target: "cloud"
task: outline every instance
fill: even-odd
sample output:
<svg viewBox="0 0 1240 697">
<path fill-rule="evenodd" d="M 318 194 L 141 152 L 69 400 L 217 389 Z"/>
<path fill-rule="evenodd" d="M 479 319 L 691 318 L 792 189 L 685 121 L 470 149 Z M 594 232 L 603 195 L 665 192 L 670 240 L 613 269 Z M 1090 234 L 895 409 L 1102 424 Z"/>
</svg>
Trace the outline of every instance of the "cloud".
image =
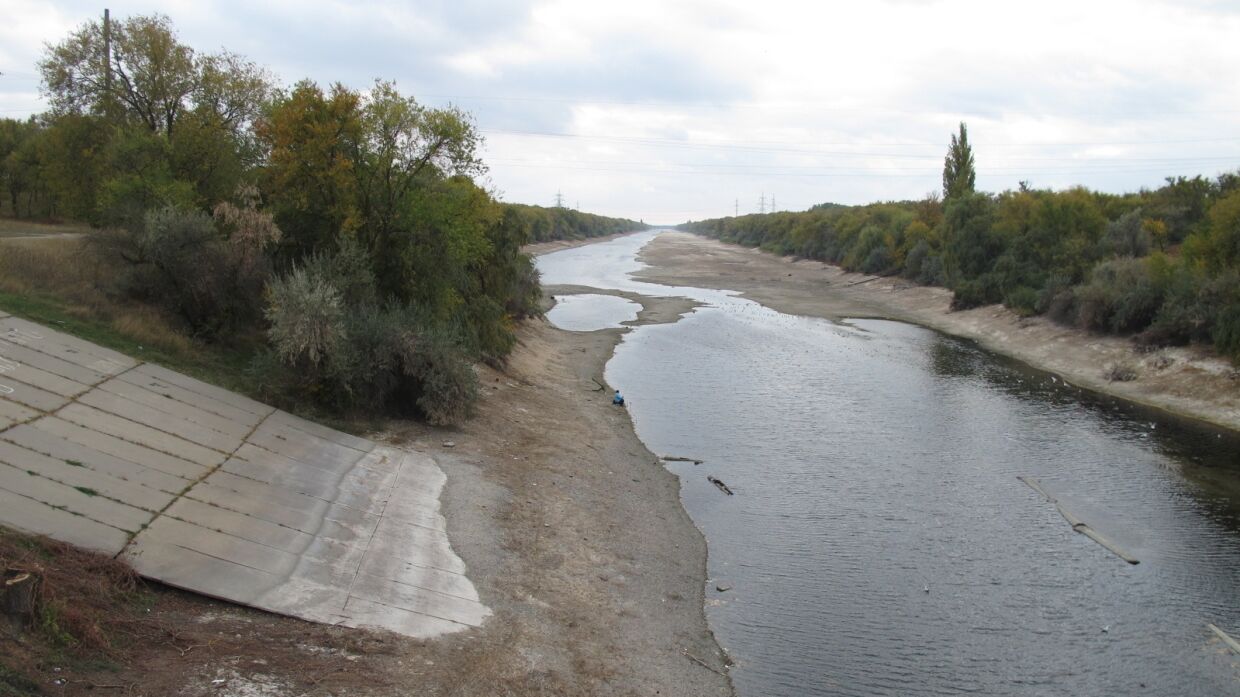
<svg viewBox="0 0 1240 697">
<path fill-rule="evenodd" d="M 711 216 L 756 209 L 760 195 L 775 195 L 780 208 L 918 197 L 938 187 L 947 137 L 961 120 L 968 121 L 977 152 L 980 186 L 1005 189 L 1026 178 L 1046 187 L 1080 184 L 1115 191 L 1159 184 L 1165 175 L 1215 173 L 1240 165 L 1240 84 L 1228 78 L 1240 69 L 1240 12 L 1232 2 L 1140 0 L 1055 0 L 1019 5 L 971 0 L 896 0 L 850 3 L 630 0 L 624 4 L 567 0 L 349 3 L 339 0 L 270 3 L 137 1 L 126 13 L 169 13 L 186 43 L 208 52 L 225 45 L 271 68 L 288 83 L 304 77 L 366 89 L 375 78 L 388 78 L 429 105 L 454 103 L 468 109 L 486 134 L 491 183 L 510 200 L 549 204 L 557 190 L 589 211 L 668 221 Z M 56 41 L 99 9 L 85 2 L 9 0 L 19 21 L 0 29 L 0 60 L 19 63 L 27 78 L 0 81 L 0 109 L 14 115 L 30 109 L 37 82 L 33 67 L 43 41 Z"/>
</svg>

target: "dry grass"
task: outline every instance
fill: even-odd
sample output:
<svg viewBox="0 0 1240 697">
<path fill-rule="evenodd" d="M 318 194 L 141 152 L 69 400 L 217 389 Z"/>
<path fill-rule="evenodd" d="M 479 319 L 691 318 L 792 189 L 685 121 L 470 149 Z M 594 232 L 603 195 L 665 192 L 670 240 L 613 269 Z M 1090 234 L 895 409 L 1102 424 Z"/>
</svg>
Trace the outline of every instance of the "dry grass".
<svg viewBox="0 0 1240 697">
<path fill-rule="evenodd" d="M 37 222 L 7 218 L 0 218 L 0 238 L 42 237 L 51 236 L 78 235 L 87 233 L 91 230 L 85 225 Z"/>
<path fill-rule="evenodd" d="M 132 633 L 128 615 L 135 614 L 140 582 L 135 572 L 126 564 L 107 556 L 87 551 L 42 537 L 34 537 L 0 529 L 0 568 L 32 572 L 40 581 L 30 628 L 49 648 L 65 649 L 82 654 L 113 652 L 115 639 Z"/>
<path fill-rule="evenodd" d="M 22 297 L 37 296 L 53 300 L 66 315 L 108 326 L 118 334 L 138 344 L 172 354 L 191 355 L 196 351 L 195 344 L 163 313 L 153 307 L 118 297 L 115 290 L 117 277 L 123 271 L 78 237 L 35 238 L 0 238 L 0 292 Z"/>
</svg>

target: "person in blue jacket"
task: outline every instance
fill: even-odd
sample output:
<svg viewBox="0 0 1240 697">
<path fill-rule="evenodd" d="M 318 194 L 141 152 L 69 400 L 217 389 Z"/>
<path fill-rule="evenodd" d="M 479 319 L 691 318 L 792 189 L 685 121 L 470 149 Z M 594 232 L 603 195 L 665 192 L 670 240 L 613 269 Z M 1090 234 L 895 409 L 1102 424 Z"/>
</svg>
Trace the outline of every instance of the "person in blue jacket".
<svg viewBox="0 0 1240 697">
<path fill-rule="evenodd" d="M 613 399 L 613 405 L 624 406 L 625 402 L 624 398 L 619 390 L 616 390 Z"/>
</svg>

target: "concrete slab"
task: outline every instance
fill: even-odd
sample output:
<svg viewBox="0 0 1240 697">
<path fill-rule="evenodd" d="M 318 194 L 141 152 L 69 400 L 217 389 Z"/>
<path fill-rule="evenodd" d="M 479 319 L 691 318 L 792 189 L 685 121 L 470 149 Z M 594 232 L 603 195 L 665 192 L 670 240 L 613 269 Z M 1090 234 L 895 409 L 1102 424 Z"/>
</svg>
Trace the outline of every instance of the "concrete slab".
<svg viewBox="0 0 1240 697">
<path fill-rule="evenodd" d="M 153 364 L 144 363 L 133 371 L 135 374 L 181 388 L 196 395 L 219 402 L 261 418 L 269 415 L 276 410 L 272 407 L 237 394 Z"/>
<path fill-rule="evenodd" d="M 107 376 L 112 376 L 138 365 L 138 361 L 122 354 L 92 343 L 19 318 L 11 317 L 0 320 L 0 339 L 32 348 L 41 352 L 95 371 Z"/>
<path fill-rule="evenodd" d="M 191 484 L 192 480 L 160 471 L 84 446 L 62 437 L 55 436 L 30 424 L 24 424 L 0 434 L 0 438 L 37 452 L 69 462 L 75 462 L 84 467 L 124 481 L 128 481 L 169 494 L 180 495 Z"/>
<path fill-rule="evenodd" d="M 14 425 L 31 419 L 39 415 L 37 412 L 22 406 L 16 402 L 0 401 L 0 430 L 6 429 Z"/>
<path fill-rule="evenodd" d="M 91 407 L 164 432 L 198 445 L 223 453 L 230 453 L 240 445 L 244 436 L 234 436 L 217 431 L 184 418 L 173 409 L 157 409 L 107 391 L 101 388 L 78 397 L 77 403 Z"/>
<path fill-rule="evenodd" d="M 377 627 L 425 638 L 480 625 L 490 615 L 450 545 L 438 500 L 446 479 L 432 458 L 343 433 L 166 369 L 138 362 L 109 350 L 16 318 L 0 315 L 0 524 L 127 558 L 143 576 L 211 596 L 309 620 L 355 627 Z"/>
<path fill-rule="evenodd" d="M 372 441 L 347 434 L 301 418 L 283 411 L 275 411 L 266 422 L 273 427 L 277 425 L 284 426 L 312 435 L 318 438 L 366 453 L 374 449 L 377 445 Z"/>
<path fill-rule="evenodd" d="M 102 433 L 207 467 L 215 467 L 224 461 L 228 455 L 223 451 L 211 449 L 194 443 L 170 433 L 79 403 L 72 403 L 56 413 L 61 418 L 88 429 Z"/>
<path fill-rule="evenodd" d="M 234 477 L 224 472 L 217 472 L 207 481 L 199 483 L 186 493 L 185 497 L 211 505 L 229 509 L 308 533 L 341 540 L 370 539 L 379 521 L 378 511 L 373 513 L 320 498 L 310 497 L 249 480 Z"/>
<path fill-rule="evenodd" d="M 208 396 L 194 392 L 178 385 L 146 375 L 145 365 L 116 377 L 117 382 L 124 382 L 145 389 L 186 404 L 190 404 L 204 411 L 221 417 L 246 428 L 251 429 L 271 412 L 273 408 L 262 414 L 257 414 L 220 401 Z"/>
<path fill-rule="evenodd" d="M 91 388 L 93 382 L 79 382 L 46 370 L 29 362 L 20 362 L 17 358 L 0 356 L 0 370 L 4 371 L 4 380 L 22 382 L 41 389 L 46 392 L 50 392 L 61 398 L 61 404 L 68 402 L 68 398 L 76 397 Z M 9 351 L 10 356 L 15 355 L 15 351 Z"/>
<path fill-rule="evenodd" d="M 0 400 L 19 404 L 46 413 L 52 412 L 71 402 L 70 398 L 30 385 L 19 380 L 15 380 L 8 376 L 0 376 Z"/>
<path fill-rule="evenodd" d="M 0 461 L 0 489 L 42 503 L 46 505 L 131 534 L 136 532 L 154 518 L 154 513 L 136 508 L 94 493 L 87 487 L 78 488 L 46 478 L 33 469 L 25 469 L 22 464 L 15 465 Z"/>
<path fill-rule="evenodd" d="M 0 370 L 7 370 L 14 378 L 65 396 L 74 396 L 107 379 L 108 375 L 90 368 L 79 365 L 39 351 L 26 345 L 18 344 L 0 338 Z M 27 370 L 46 375 L 34 376 L 24 376 Z"/>
<path fill-rule="evenodd" d="M 203 409 L 193 404 L 181 401 L 167 393 L 160 393 L 125 381 L 119 378 L 115 378 L 99 385 L 100 391 L 115 395 L 156 410 L 182 421 L 230 436 L 240 443 L 249 433 L 253 427 Z"/>
<path fill-rule="evenodd" d="M 124 502 L 127 506 L 146 511 L 153 516 L 175 499 L 176 494 L 149 488 L 130 481 L 112 476 L 105 471 L 88 468 L 81 461 L 60 459 L 5 441 L 0 441 L 0 461 L 78 490 L 96 492 L 97 496 L 119 502 Z"/>
<path fill-rule="evenodd" d="M 94 521 L 66 510 L 50 506 L 43 502 L 16 494 L 0 487 L 0 524 L 31 534 L 42 535 L 87 549 L 112 555 L 118 554 L 129 540 L 129 534 L 123 530 Z"/>
<path fill-rule="evenodd" d="M 192 481 L 198 480 L 209 471 L 208 467 L 94 430 L 54 417 L 45 417 L 30 424 L 35 428 L 70 442 L 125 460 L 138 464 L 153 470 Z"/>
</svg>

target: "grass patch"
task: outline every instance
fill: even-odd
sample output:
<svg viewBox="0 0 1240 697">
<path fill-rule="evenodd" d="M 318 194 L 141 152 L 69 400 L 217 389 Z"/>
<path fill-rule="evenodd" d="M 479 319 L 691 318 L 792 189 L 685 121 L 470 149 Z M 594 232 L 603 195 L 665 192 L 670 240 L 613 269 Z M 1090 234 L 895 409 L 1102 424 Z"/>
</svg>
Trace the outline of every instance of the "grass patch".
<svg viewBox="0 0 1240 697">
<path fill-rule="evenodd" d="M 6 666 L 0 665 L 0 697 L 24 697 L 42 694 L 39 688 L 38 683 L 15 670 Z"/>
<path fill-rule="evenodd" d="M 0 309 L 11 314 L 81 338 L 144 361 L 149 361 L 229 389 L 246 392 L 245 369 L 249 364 L 259 341 L 250 346 L 207 345 L 186 335 L 177 322 L 155 307 L 116 296 L 114 281 L 123 271 L 89 248 L 78 237 L 20 241 L 0 239 Z"/>
<path fill-rule="evenodd" d="M 91 497 L 98 496 L 99 492 L 89 487 L 75 486 L 74 488 L 80 492 L 86 495 Z"/>
<path fill-rule="evenodd" d="M 266 344 L 262 333 L 236 339 L 231 343 L 205 343 L 186 334 L 183 324 L 159 308 L 119 295 L 116 280 L 126 272 L 122 262 L 110 260 L 86 244 L 85 237 L 17 240 L 0 236 L 0 310 L 102 346 L 142 361 L 155 363 L 203 381 L 269 403 L 260 389 L 262 380 L 254 380 L 252 368 L 255 358 Z M 280 400 L 279 407 L 345 432 L 360 434 L 382 427 L 382 418 L 326 414 L 307 403 Z"/>
<path fill-rule="evenodd" d="M 76 460 L 70 459 L 65 461 L 67 465 L 78 467 L 86 467 L 83 463 Z"/>
</svg>

